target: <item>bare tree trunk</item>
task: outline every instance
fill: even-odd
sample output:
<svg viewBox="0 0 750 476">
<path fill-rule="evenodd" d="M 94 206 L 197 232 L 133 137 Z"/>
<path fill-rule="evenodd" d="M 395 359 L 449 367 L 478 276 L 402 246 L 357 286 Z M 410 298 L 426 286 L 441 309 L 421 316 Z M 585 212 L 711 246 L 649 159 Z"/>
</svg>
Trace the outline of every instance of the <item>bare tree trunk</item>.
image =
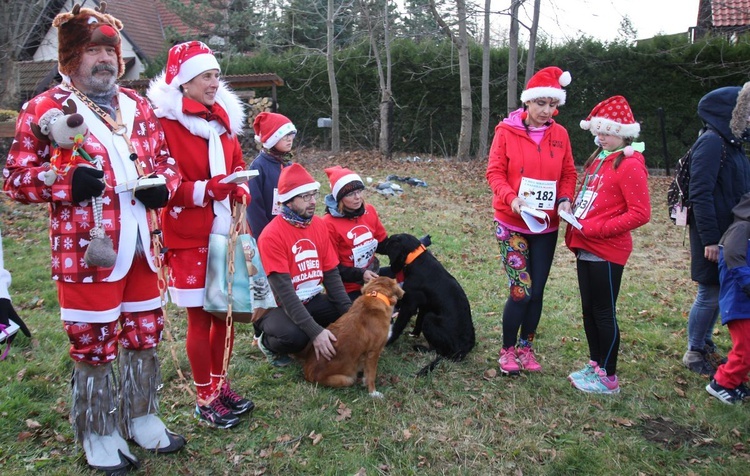
<svg viewBox="0 0 750 476">
<path fill-rule="evenodd" d="M 509 36 L 509 60 L 507 86 L 507 112 L 509 113 L 518 108 L 518 49 L 519 33 L 518 10 L 523 0 L 512 0 L 510 15 L 511 21 Z"/>
<path fill-rule="evenodd" d="M 525 73 L 524 84 L 532 77 L 535 69 L 535 57 L 538 27 L 540 12 L 540 4 L 541 0 L 534 0 L 534 7 L 532 24 L 531 26 L 529 40 L 528 54 Z"/>
<path fill-rule="evenodd" d="M 384 28 L 384 43 L 386 62 L 385 87 L 381 84 L 382 97 L 381 99 L 380 114 L 381 124 L 379 140 L 380 153 L 385 157 L 390 159 L 392 154 L 393 140 L 393 117 L 394 103 L 392 95 L 392 60 L 390 46 L 390 20 L 388 14 L 388 2 L 385 1 L 383 22 Z"/>
<path fill-rule="evenodd" d="M 380 125 L 379 130 L 379 153 L 386 158 L 390 158 L 392 153 L 392 123 L 393 113 L 391 53 L 390 48 L 390 27 L 388 13 L 388 2 L 384 3 L 382 22 L 383 30 L 383 39 L 386 61 L 384 68 L 377 36 L 377 32 L 379 20 L 373 21 L 367 4 L 360 0 L 360 8 L 368 29 L 370 45 L 376 62 L 379 80 L 381 99 L 379 106 Z"/>
<path fill-rule="evenodd" d="M 334 60 L 334 7 L 333 0 L 328 0 L 328 8 L 326 21 L 327 31 L 327 39 L 326 58 L 328 75 L 331 98 L 331 117 L 332 121 L 331 138 L 331 151 L 337 154 L 340 150 L 340 136 L 339 113 L 339 98 L 336 79 Z"/>
<path fill-rule="evenodd" d="M 477 157 L 482 158 L 486 157 L 488 153 L 489 119 L 490 113 L 490 97 L 489 90 L 490 68 L 490 18 L 491 0 L 485 0 L 484 23 L 484 30 L 482 64 L 481 97 L 481 115 L 479 137 L 479 141 L 477 153 Z"/>
<path fill-rule="evenodd" d="M 470 150 L 472 135 L 472 106 L 469 61 L 467 22 L 467 12 L 465 0 L 456 0 L 456 10 L 458 18 L 459 33 L 457 38 L 453 33 L 438 12 L 434 0 L 430 0 L 430 7 L 435 19 L 458 49 L 461 105 L 461 125 L 459 135 L 457 155 L 457 160 L 468 160 L 470 156 Z"/>
</svg>

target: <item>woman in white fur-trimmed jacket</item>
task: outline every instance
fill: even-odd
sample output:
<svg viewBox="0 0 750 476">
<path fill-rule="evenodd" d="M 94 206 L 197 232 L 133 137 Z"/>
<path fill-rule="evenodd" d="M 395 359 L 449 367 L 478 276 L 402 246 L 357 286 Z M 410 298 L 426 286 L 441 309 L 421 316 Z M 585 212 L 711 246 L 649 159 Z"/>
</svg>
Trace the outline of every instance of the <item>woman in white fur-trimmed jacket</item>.
<svg viewBox="0 0 750 476">
<path fill-rule="evenodd" d="M 239 99 L 220 79 L 220 66 L 209 48 L 201 42 L 193 41 L 171 47 L 165 71 L 151 82 L 147 95 L 154 106 L 164 131 L 168 145 L 183 177 L 182 182 L 162 212 L 164 243 L 167 248 L 167 263 L 170 269 L 169 289 L 172 302 L 187 309 L 188 321 L 186 348 L 197 392 L 196 417 L 214 426 L 228 428 L 239 424 L 239 415 L 254 409 L 251 399 L 241 397 L 230 388 L 223 364 L 225 344 L 228 328 L 223 318 L 218 318 L 203 310 L 203 301 L 209 238 L 210 233 L 228 234 L 231 218 L 232 201 L 250 200 L 247 184 L 221 183 L 227 175 L 245 169 L 238 137 L 242 130 L 245 114 Z"/>
</svg>

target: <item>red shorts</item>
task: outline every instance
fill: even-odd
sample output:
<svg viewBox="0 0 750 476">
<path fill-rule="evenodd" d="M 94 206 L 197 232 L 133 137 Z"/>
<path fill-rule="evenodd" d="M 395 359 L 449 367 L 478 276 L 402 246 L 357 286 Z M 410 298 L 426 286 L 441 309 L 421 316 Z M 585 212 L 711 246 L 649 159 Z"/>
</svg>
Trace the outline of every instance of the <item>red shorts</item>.
<svg viewBox="0 0 750 476">
<path fill-rule="evenodd" d="M 187 249 L 169 250 L 167 254 L 167 262 L 170 270 L 169 279 L 169 291 L 171 301 L 181 307 L 203 307 L 208 253 L 208 247 Z"/>
<path fill-rule="evenodd" d="M 135 312 L 150 311 L 161 308 L 161 299 L 157 276 L 151 269 L 145 257 L 141 256 L 136 256 L 129 272 L 123 279 L 114 282 L 80 283 L 57 282 L 58 296 L 61 309 L 62 321 L 96 323 L 108 323 L 115 322 L 123 312 Z"/>
</svg>

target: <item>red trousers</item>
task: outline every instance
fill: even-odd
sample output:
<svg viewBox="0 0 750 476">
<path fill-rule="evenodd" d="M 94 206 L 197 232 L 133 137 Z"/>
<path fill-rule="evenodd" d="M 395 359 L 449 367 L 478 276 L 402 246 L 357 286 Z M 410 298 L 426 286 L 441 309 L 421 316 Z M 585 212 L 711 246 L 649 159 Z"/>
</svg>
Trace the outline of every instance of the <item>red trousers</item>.
<svg viewBox="0 0 750 476">
<path fill-rule="evenodd" d="M 714 377 L 717 383 L 729 389 L 734 389 L 740 384 L 748 381 L 748 375 L 750 372 L 750 319 L 732 320 L 727 325 L 733 345 L 727 356 L 727 362 L 719 366 Z"/>
</svg>

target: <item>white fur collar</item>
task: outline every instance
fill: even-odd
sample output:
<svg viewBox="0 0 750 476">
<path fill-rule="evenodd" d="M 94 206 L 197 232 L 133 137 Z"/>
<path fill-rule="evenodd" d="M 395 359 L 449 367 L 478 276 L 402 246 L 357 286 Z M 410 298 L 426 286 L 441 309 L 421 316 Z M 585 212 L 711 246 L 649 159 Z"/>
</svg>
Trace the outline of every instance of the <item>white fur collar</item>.
<svg viewBox="0 0 750 476">
<path fill-rule="evenodd" d="M 174 119 L 185 126 L 185 116 L 182 111 L 182 93 L 177 89 L 166 84 L 164 71 L 151 81 L 146 95 L 154 107 L 157 117 L 166 117 Z M 216 96 L 216 103 L 226 111 L 233 134 L 242 135 L 246 116 L 244 105 L 234 92 L 221 80 Z"/>
</svg>

